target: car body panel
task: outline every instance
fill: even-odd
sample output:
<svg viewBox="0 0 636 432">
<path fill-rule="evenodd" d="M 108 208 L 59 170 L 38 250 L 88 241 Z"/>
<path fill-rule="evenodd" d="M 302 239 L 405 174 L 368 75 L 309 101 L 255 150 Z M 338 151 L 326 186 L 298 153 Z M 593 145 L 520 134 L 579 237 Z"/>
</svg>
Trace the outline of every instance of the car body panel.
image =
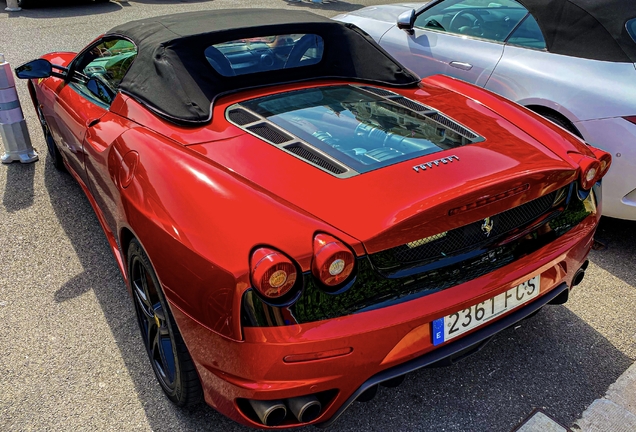
<svg viewBox="0 0 636 432">
<path fill-rule="evenodd" d="M 408 68 L 422 77 L 438 74 L 444 74 L 483 86 L 485 85 L 503 54 L 504 45 L 500 43 L 469 38 L 464 36 L 414 28 L 412 35 L 394 25 L 379 39 L 380 44 Z"/>
<path fill-rule="evenodd" d="M 573 122 L 632 115 L 636 112 L 636 71 L 632 63 L 609 62 L 585 59 L 554 54 L 544 51 L 506 45 L 501 59 L 485 88 L 526 106 L 536 104 L 538 100 L 549 101 L 555 109 Z"/>
<path fill-rule="evenodd" d="M 140 126 L 149 128 L 166 137 L 182 145 L 188 145 L 225 139 L 245 134 L 246 133 L 225 122 L 217 123 L 211 123 L 203 127 L 199 127 L 195 128 L 187 126 L 178 125 L 169 122 L 148 110 L 141 104 L 130 97 L 125 95 L 120 94 L 111 106 L 110 111 L 137 123 Z"/>
<path fill-rule="evenodd" d="M 122 135 L 117 143 L 121 155 L 135 150 L 140 156 L 131 184 L 121 191 L 126 213 L 125 219 L 150 256 L 161 283 L 174 289 L 166 291 L 168 300 L 191 312 L 198 321 L 228 337 L 240 338 L 237 302 L 240 302 L 240 295 L 250 284 L 246 266 L 249 251 L 259 244 L 275 244 L 289 254 L 295 257 L 303 268 L 309 268 L 311 256 L 311 240 L 316 230 L 335 230 L 267 192 L 242 179 L 226 168 L 207 160 L 197 153 L 142 128 L 135 128 Z M 188 290 L 180 289 L 184 278 L 189 279 Z M 221 228 L 232 225 L 242 226 L 240 231 Z M 343 234 L 339 234 L 354 245 L 356 241 Z M 257 219 L 253 213 L 255 207 L 261 214 Z M 156 143 L 154 147 L 147 147 L 148 142 Z"/>
<path fill-rule="evenodd" d="M 119 230 L 117 221 L 121 219 L 123 215 L 119 199 L 122 175 L 121 171 L 126 165 L 123 161 L 127 154 L 122 155 L 116 145 L 112 145 L 116 139 L 133 126 L 130 121 L 115 115 L 110 112 L 106 112 L 97 123 L 87 128 L 82 147 L 85 163 L 85 179 L 100 210 L 110 230 L 115 233 Z"/>
</svg>

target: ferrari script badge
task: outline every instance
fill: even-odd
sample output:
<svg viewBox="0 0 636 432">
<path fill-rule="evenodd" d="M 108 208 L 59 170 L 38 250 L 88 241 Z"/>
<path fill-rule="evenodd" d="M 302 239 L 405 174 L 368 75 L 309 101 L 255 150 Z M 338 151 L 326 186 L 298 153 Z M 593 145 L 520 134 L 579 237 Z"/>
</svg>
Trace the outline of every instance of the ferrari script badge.
<svg viewBox="0 0 636 432">
<path fill-rule="evenodd" d="M 438 166 L 440 166 L 440 164 L 445 165 L 451 163 L 455 160 L 459 161 L 460 159 L 455 154 L 450 156 L 425 163 L 418 165 L 412 167 L 416 172 L 425 171 L 428 169 Z"/>
<path fill-rule="evenodd" d="M 482 225 L 481 224 L 481 229 L 488 238 L 494 226 L 494 221 L 492 221 L 489 217 L 484 219 Z"/>
</svg>

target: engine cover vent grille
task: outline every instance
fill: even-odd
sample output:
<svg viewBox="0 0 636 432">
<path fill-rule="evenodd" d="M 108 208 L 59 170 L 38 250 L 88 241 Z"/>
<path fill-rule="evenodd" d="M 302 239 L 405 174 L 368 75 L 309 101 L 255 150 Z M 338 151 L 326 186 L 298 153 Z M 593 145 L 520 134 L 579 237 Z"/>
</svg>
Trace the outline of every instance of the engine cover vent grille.
<svg viewBox="0 0 636 432">
<path fill-rule="evenodd" d="M 254 115 L 243 109 L 237 108 L 239 109 L 233 109 L 228 112 L 229 119 L 238 125 L 242 126 L 259 120 L 259 118 Z"/>
<path fill-rule="evenodd" d="M 479 136 L 463 127 L 453 120 L 437 112 L 432 113 L 425 114 L 430 118 L 443 125 L 451 129 L 461 135 L 465 137 L 471 139 L 475 139 Z"/>
<path fill-rule="evenodd" d="M 306 148 L 305 146 L 300 143 L 296 143 L 285 147 L 285 149 L 308 161 L 325 169 L 333 173 L 338 174 L 342 174 L 346 172 L 346 169 L 337 166 L 332 163 L 310 149 Z"/>
<path fill-rule="evenodd" d="M 382 97 L 396 96 L 396 93 L 384 89 L 373 87 L 369 87 L 365 86 L 360 88 L 364 89 L 364 90 Z"/>
<path fill-rule="evenodd" d="M 281 144 L 288 141 L 291 141 L 293 138 L 288 135 L 284 134 L 270 125 L 266 123 L 262 123 L 246 128 L 251 132 L 272 143 L 277 144 Z"/>
<path fill-rule="evenodd" d="M 428 111 L 432 111 L 431 109 L 417 102 L 411 100 L 404 97 L 398 97 L 396 98 L 391 98 L 392 101 L 413 110 L 417 112 Z"/>
<path fill-rule="evenodd" d="M 360 88 L 370 93 L 374 94 L 394 103 L 405 107 L 423 115 L 452 130 L 462 136 L 471 140 L 482 139 L 480 136 L 467 129 L 450 118 L 438 112 L 434 109 L 395 93 L 384 89 L 366 86 L 361 86 Z"/>
</svg>

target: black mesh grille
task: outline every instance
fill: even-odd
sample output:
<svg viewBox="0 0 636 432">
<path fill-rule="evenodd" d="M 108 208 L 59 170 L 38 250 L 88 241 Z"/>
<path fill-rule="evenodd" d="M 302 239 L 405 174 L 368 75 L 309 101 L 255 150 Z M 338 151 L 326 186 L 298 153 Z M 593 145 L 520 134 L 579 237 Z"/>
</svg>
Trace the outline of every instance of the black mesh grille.
<svg viewBox="0 0 636 432">
<path fill-rule="evenodd" d="M 387 90 L 374 87 L 363 87 L 361 88 L 376 95 L 381 96 L 394 96 L 395 94 L 396 93 Z"/>
<path fill-rule="evenodd" d="M 392 101 L 413 110 L 419 112 L 430 110 L 430 109 L 425 106 L 421 104 L 406 98 L 402 97 L 397 97 L 399 98 L 392 98 L 391 101 Z"/>
<path fill-rule="evenodd" d="M 436 270 L 425 272 L 413 277 L 401 279 L 374 279 L 372 271 L 365 262 L 359 261 L 359 283 L 356 290 L 350 290 L 337 296 L 330 295 L 318 290 L 310 290 L 315 296 L 303 295 L 292 307 L 294 317 L 300 322 L 308 322 L 348 315 L 384 303 L 394 303 L 418 294 L 440 291 L 480 277 L 492 272 L 514 261 L 517 245 L 506 245 L 478 256 L 470 260 Z M 304 281 L 307 288 L 310 282 L 309 275 Z"/>
<path fill-rule="evenodd" d="M 228 112 L 228 116 L 231 121 L 241 126 L 250 123 L 257 121 L 259 118 L 250 113 L 244 110 L 240 109 L 234 109 Z"/>
<path fill-rule="evenodd" d="M 326 160 L 324 158 L 299 144 L 293 144 L 293 145 L 286 147 L 286 149 L 302 158 L 307 160 L 327 170 L 336 174 L 341 174 L 346 171 L 342 168 L 338 167 Z"/>
<path fill-rule="evenodd" d="M 253 133 L 275 144 L 280 144 L 291 140 L 291 137 L 282 133 L 277 130 L 266 124 L 261 124 L 253 126 L 246 128 Z"/>
<path fill-rule="evenodd" d="M 468 225 L 411 242 L 370 256 L 373 263 L 380 268 L 387 269 L 416 263 L 420 265 L 435 260 L 464 253 L 471 250 L 477 250 L 486 244 L 491 243 L 517 229 L 522 228 L 544 214 L 551 208 L 557 193 L 556 191 L 549 194 L 493 216 L 487 220 L 481 220 Z M 486 233 L 490 227 L 490 234 Z"/>
<path fill-rule="evenodd" d="M 478 137 L 478 136 L 447 117 L 438 113 L 433 113 L 428 115 L 431 118 L 441 124 L 449 128 L 463 136 L 470 139 L 474 139 Z"/>
</svg>

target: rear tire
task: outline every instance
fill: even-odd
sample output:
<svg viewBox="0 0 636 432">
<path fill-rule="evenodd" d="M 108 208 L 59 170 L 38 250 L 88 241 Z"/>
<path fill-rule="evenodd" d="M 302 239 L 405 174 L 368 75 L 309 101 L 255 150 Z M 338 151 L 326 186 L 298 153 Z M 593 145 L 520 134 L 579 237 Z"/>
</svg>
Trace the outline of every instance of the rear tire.
<svg viewBox="0 0 636 432">
<path fill-rule="evenodd" d="M 132 239 L 128 249 L 128 275 L 132 290 L 134 304 L 143 341 L 156 377 L 168 398 L 175 404 L 182 407 L 190 407 L 198 405 L 203 400 L 203 393 L 200 381 L 193 361 L 181 336 L 157 277 L 145 252 L 137 240 Z"/>
</svg>

